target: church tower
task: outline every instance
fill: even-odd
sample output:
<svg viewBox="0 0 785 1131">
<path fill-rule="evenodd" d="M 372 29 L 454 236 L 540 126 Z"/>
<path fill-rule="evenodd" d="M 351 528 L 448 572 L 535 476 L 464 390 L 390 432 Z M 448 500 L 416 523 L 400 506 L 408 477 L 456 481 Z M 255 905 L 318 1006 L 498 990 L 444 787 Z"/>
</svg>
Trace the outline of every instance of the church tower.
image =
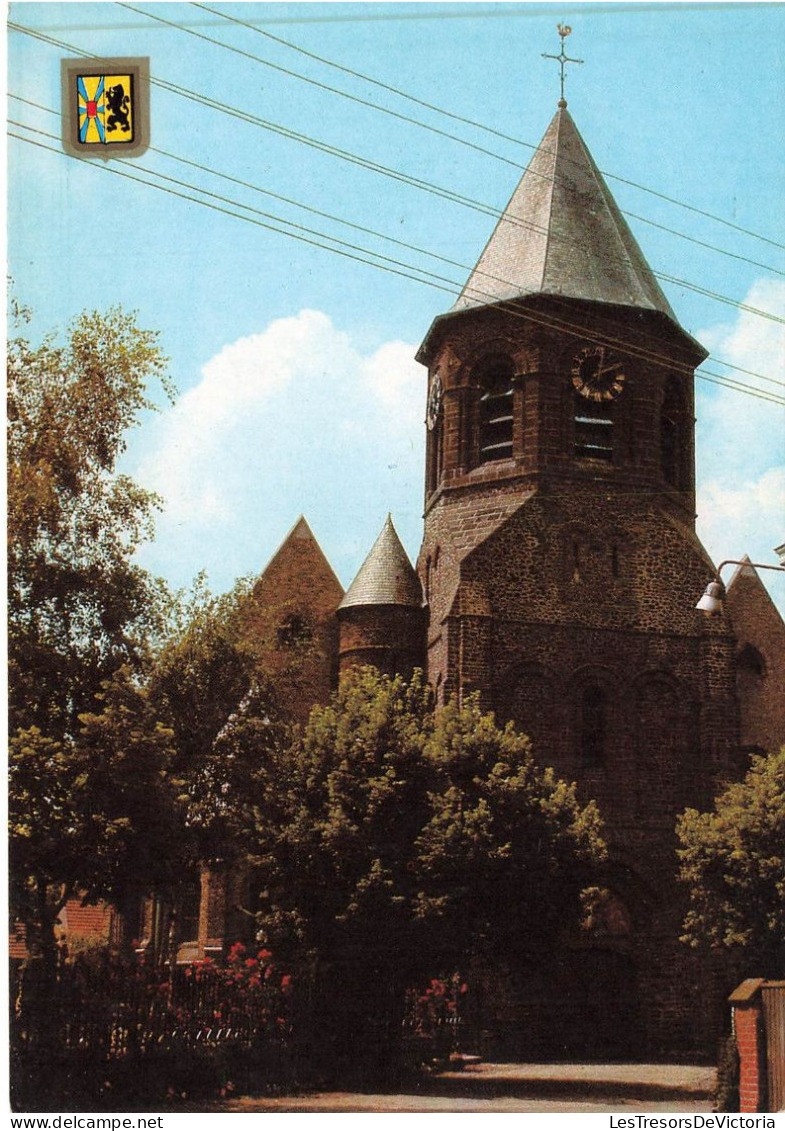
<svg viewBox="0 0 785 1131">
<path fill-rule="evenodd" d="M 679 914 L 675 893 L 675 818 L 687 806 L 706 807 L 730 767 L 739 741 L 732 636 L 727 620 L 707 621 L 694 607 L 714 569 L 695 533 L 694 372 L 707 353 L 680 325 L 563 102 L 452 310 L 435 319 L 417 356 L 428 369 L 425 533 L 417 565 L 429 611 L 427 670 L 440 702 L 477 692 L 483 705 L 531 736 L 535 756 L 597 801 L 605 819 L 610 852 L 606 922 L 591 935 L 565 941 L 565 951 L 546 978 L 549 1007 L 535 1008 L 532 986 L 520 990 L 529 1003 L 528 1048 L 537 1031 L 547 1053 L 629 1055 L 660 1051 L 695 1053 L 712 1027 L 710 996 L 699 989 L 701 973 L 678 942 Z M 556 1035 L 542 1010 L 560 1014 L 563 1032 Z"/>
</svg>

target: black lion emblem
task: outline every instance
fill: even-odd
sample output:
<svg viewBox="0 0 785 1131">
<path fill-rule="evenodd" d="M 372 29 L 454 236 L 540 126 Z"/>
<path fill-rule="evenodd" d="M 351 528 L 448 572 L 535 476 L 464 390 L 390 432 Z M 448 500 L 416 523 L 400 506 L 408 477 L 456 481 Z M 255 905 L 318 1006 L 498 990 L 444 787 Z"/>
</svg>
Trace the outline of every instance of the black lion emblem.
<svg viewBox="0 0 785 1131">
<path fill-rule="evenodd" d="M 113 132 L 119 127 L 122 132 L 130 132 L 130 126 L 128 110 L 130 103 L 129 97 L 125 92 L 124 86 L 119 83 L 107 89 L 106 96 L 107 105 L 110 112 L 106 121 L 107 132 Z"/>
</svg>

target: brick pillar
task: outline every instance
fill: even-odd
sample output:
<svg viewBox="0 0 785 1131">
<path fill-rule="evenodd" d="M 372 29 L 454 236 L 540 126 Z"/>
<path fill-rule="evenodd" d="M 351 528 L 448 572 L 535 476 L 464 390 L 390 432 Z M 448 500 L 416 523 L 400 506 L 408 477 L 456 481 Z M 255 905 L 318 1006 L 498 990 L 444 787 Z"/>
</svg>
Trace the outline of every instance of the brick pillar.
<svg viewBox="0 0 785 1131">
<path fill-rule="evenodd" d="M 740 1062 L 740 1079 L 739 1092 L 741 1113 L 753 1113 L 768 1111 L 765 1066 L 765 1049 L 762 1028 L 762 1001 L 760 991 L 764 979 L 745 979 L 729 997 L 733 1012 L 734 1031 Z"/>
<path fill-rule="evenodd" d="M 225 872 L 202 865 L 201 870 L 201 890 L 198 945 L 201 957 L 221 957 L 226 939 L 226 877 Z"/>
</svg>

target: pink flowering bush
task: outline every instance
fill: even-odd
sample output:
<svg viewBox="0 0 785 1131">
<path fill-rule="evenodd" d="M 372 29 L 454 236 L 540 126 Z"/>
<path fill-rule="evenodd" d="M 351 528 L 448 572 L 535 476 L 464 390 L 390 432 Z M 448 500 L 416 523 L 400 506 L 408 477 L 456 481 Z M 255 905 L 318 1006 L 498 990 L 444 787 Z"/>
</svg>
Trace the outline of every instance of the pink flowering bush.
<svg viewBox="0 0 785 1131">
<path fill-rule="evenodd" d="M 205 1098 L 228 1097 L 237 1091 L 275 1089 L 289 1082 L 288 1044 L 291 1033 L 293 982 L 288 972 L 282 971 L 267 948 L 249 951 L 239 942 L 232 947 L 223 963 L 206 959 L 170 970 L 140 958 L 130 961 L 105 954 L 89 962 L 78 960 L 60 969 L 55 998 L 46 1002 L 47 1047 L 38 1037 L 38 1030 L 25 1015 L 15 1023 L 14 1052 L 19 1064 L 20 1101 L 27 1076 L 31 1086 L 40 1086 L 42 1060 L 51 1060 L 51 1045 L 58 1047 L 62 1074 L 47 1070 L 53 1096 L 51 1110 L 59 1110 L 79 1101 L 116 1109 L 126 1093 L 138 1102 L 142 1086 L 147 1105 L 171 1105 Z"/>
<path fill-rule="evenodd" d="M 420 1053 L 415 1059 L 440 1062 L 458 1052 L 460 1040 L 461 1014 L 468 990 L 467 984 L 457 972 L 447 977 L 432 977 L 425 988 L 413 988 L 407 991 L 404 1025 L 404 1034 L 420 1048 Z"/>
</svg>

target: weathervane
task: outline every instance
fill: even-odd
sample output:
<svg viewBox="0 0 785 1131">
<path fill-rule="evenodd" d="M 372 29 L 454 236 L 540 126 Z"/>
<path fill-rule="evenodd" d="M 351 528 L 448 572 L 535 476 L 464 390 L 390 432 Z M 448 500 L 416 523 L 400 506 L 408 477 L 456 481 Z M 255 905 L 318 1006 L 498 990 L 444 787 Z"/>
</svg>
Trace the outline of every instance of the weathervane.
<svg viewBox="0 0 785 1131">
<path fill-rule="evenodd" d="M 560 55 L 553 55 L 542 52 L 542 57 L 557 60 L 560 64 L 560 77 L 561 95 L 559 103 L 559 107 L 563 108 L 568 105 L 564 97 L 565 69 L 565 63 L 571 63 L 582 64 L 584 60 L 569 58 L 565 52 L 565 38 L 570 35 L 572 30 L 569 26 L 559 23 L 557 27 L 561 43 Z"/>
</svg>

